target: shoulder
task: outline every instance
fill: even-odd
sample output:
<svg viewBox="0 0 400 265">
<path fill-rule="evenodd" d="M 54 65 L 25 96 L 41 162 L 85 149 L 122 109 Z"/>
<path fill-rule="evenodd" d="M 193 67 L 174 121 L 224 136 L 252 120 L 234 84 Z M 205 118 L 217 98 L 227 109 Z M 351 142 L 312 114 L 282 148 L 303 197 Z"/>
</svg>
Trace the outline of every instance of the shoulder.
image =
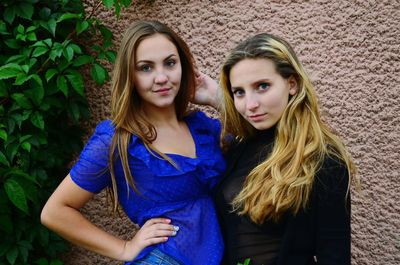
<svg viewBox="0 0 400 265">
<path fill-rule="evenodd" d="M 100 122 L 99 122 L 96 127 L 95 130 L 95 134 L 109 134 L 113 135 L 115 130 L 115 126 L 113 124 L 111 120 L 104 120 Z"/>
<path fill-rule="evenodd" d="M 190 113 L 187 117 L 186 115 L 185 119 L 189 125 L 199 130 L 206 130 L 210 131 L 214 134 L 218 134 L 219 135 L 221 131 L 221 124 L 219 120 L 217 119 L 212 118 L 206 115 L 204 112 L 200 111 Z"/>
<path fill-rule="evenodd" d="M 208 123 L 216 121 L 219 121 L 216 119 L 214 119 L 206 115 L 204 112 L 200 111 L 194 111 L 187 115 L 186 118 L 189 121 L 198 121 Z"/>
<path fill-rule="evenodd" d="M 320 167 L 316 175 L 316 179 L 315 180 L 317 189 L 320 190 L 327 191 L 340 192 L 347 191 L 348 187 L 349 179 L 348 169 L 344 161 L 338 158 L 331 155 L 327 155 L 322 162 Z"/>
<path fill-rule="evenodd" d="M 101 149 L 108 148 L 111 144 L 112 138 L 114 134 L 115 130 L 115 126 L 113 124 L 111 120 L 103 120 L 97 124 L 93 133 L 88 140 L 84 150 L 89 149 Z"/>
</svg>

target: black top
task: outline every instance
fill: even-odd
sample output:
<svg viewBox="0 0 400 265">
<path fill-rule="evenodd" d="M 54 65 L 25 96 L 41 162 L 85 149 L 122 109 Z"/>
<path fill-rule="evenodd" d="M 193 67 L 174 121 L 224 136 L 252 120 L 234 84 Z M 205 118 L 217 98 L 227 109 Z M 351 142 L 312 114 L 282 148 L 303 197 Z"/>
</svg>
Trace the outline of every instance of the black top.
<svg viewBox="0 0 400 265">
<path fill-rule="evenodd" d="M 225 242 L 225 255 L 224 264 L 235 265 L 239 262 L 243 263 L 246 258 L 251 258 L 250 265 L 303 265 L 316 264 L 315 260 L 318 260 L 318 264 L 335 265 L 350 265 L 350 196 L 346 197 L 348 178 L 347 170 L 343 163 L 330 157 L 326 158 L 316 176 L 308 208 L 301 211 L 295 216 L 289 213 L 279 222 L 266 221 L 260 226 L 254 223 L 246 216 L 240 216 L 232 212 L 231 202 L 240 190 L 247 175 L 254 167 L 264 160 L 271 151 L 274 138 L 272 130 L 267 130 L 259 133 L 252 139 L 238 143 L 234 143 L 227 153 L 227 173 L 217 188 L 215 197 L 218 214 Z"/>
</svg>

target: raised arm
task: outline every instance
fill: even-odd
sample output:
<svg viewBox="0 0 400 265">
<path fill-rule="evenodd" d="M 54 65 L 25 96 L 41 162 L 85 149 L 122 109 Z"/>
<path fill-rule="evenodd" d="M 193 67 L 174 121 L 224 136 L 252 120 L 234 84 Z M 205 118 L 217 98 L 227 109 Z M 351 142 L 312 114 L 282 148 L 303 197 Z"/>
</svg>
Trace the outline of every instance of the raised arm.
<svg viewBox="0 0 400 265">
<path fill-rule="evenodd" d="M 117 260 L 129 261 L 134 259 L 139 253 L 143 249 L 147 246 L 167 241 L 169 236 L 173 236 L 176 232 L 168 219 L 162 218 L 151 219 L 145 223 L 141 229 L 136 234 L 132 240 L 125 241 L 114 236 L 98 227 L 92 223 L 81 214 L 79 210 L 92 198 L 94 194 L 83 189 L 73 182 L 69 174 L 62 182 L 51 196 L 42 210 L 41 217 L 42 224 L 74 244 L 108 257 Z"/>
</svg>

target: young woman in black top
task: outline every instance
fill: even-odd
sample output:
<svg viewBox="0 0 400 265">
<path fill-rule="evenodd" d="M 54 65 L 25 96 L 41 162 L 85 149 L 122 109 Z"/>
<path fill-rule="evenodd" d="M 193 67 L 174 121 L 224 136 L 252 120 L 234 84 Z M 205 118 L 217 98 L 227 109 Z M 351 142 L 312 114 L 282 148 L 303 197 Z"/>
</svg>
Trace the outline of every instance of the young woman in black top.
<svg viewBox="0 0 400 265">
<path fill-rule="evenodd" d="M 349 190 L 354 170 L 353 163 L 341 140 L 321 121 L 315 92 L 309 78 L 290 45 L 278 37 L 268 34 L 259 34 L 244 41 L 231 51 L 223 65 L 220 83 L 223 97 L 222 111 L 223 135 L 223 146 L 226 150 L 227 166 L 226 175 L 216 192 L 216 203 L 225 240 L 226 264 L 234 265 L 250 257 L 250 264 L 261 265 L 306 265 L 310 264 L 349 265 L 351 260 L 350 249 L 350 197 Z M 197 94 L 197 98 L 214 106 L 218 105 L 215 96 L 211 96 L 211 82 L 207 76 Z"/>
</svg>

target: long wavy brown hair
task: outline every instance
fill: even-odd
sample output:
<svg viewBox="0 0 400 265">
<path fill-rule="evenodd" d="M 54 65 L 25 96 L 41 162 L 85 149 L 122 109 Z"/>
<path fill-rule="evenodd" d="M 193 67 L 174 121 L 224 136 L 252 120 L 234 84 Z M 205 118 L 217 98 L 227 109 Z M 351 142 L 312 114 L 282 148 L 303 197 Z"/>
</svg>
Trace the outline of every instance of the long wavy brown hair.
<svg viewBox="0 0 400 265">
<path fill-rule="evenodd" d="M 187 114 L 188 105 L 191 97 L 194 93 L 195 84 L 194 63 L 193 57 L 186 43 L 172 30 L 167 26 L 157 21 L 138 21 L 131 25 L 124 34 L 118 53 L 112 79 L 111 110 L 111 119 L 115 127 L 115 131 L 110 149 L 109 164 L 112 182 L 112 188 L 109 190 L 112 198 L 113 208 L 116 211 L 118 203 L 118 197 L 114 164 L 117 158 L 121 160 L 126 183 L 138 193 L 133 176 L 128 163 L 128 147 L 132 135 L 139 137 L 143 142 L 147 149 L 154 155 L 158 155 L 174 164 L 171 159 L 157 150 L 152 146 L 152 142 L 156 139 L 157 135 L 155 127 L 147 120 L 142 108 L 142 100 L 135 91 L 134 78 L 136 51 L 139 44 L 145 39 L 156 34 L 161 34 L 167 37 L 176 47 L 178 51 L 181 63 L 182 71 L 182 76 L 179 91 L 174 101 L 176 113 L 178 120 L 182 120 Z"/>
<path fill-rule="evenodd" d="M 233 66 L 244 59 L 265 59 L 270 60 L 274 63 L 276 71 L 284 78 L 294 77 L 297 81 L 298 89 L 296 94 L 289 97 L 289 102 L 282 116 L 276 125 L 274 145 L 270 155 L 259 165 L 250 172 L 245 181 L 242 189 L 232 202 L 233 210 L 242 215 L 248 214 L 255 223 L 261 224 L 267 219 L 278 221 L 286 211 L 291 211 L 294 215 L 301 209 L 306 207 L 309 200 L 315 176 L 326 156 L 334 156 L 347 166 L 350 178 L 355 177 L 355 169 L 352 160 L 343 143 L 321 120 L 315 91 L 307 74 L 290 45 L 285 41 L 275 36 L 263 32 L 242 42 L 230 52 L 223 65 L 220 81 L 223 93 L 223 104 L 222 109 L 223 130 L 222 139 L 226 139 L 228 135 L 233 135 L 239 140 L 245 139 L 254 134 L 255 128 L 244 119 L 235 108 L 233 95 L 230 82 L 230 72 Z M 224 143 L 225 147 L 230 143 Z"/>
</svg>

